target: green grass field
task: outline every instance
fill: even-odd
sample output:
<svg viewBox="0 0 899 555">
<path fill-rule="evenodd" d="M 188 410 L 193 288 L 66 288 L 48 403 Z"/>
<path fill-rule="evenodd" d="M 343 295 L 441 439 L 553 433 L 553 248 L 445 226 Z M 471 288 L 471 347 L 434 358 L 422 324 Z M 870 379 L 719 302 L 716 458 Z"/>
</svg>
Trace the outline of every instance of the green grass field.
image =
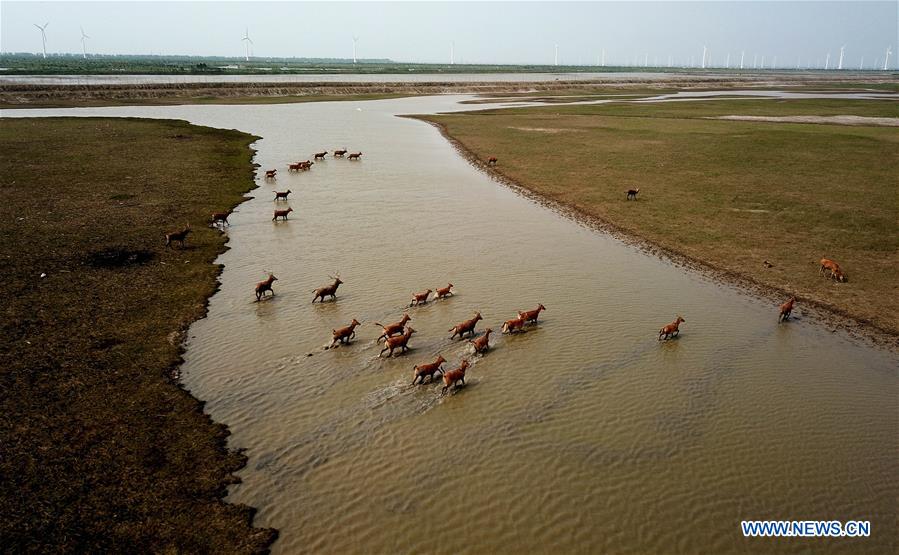
<svg viewBox="0 0 899 555">
<path fill-rule="evenodd" d="M 691 102 L 565 106 L 486 111 L 429 117 L 481 160 L 497 155 L 499 172 L 531 190 L 611 224 L 625 232 L 723 270 L 830 307 L 893 334 L 899 333 L 899 229 L 899 129 L 886 127 L 706 120 L 722 115 L 850 115 L 899 118 L 899 106 L 895 101 L 742 99 Z M 823 256 L 837 260 L 849 277 L 849 283 L 836 284 L 819 276 L 817 263 Z M 625 190 L 640 187 L 639 201 L 626 202 Z"/>
<path fill-rule="evenodd" d="M 202 414 L 202 405 L 178 386 L 173 374 L 180 363 L 180 336 L 190 323 L 205 314 L 205 300 L 215 291 L 218 268 L 211 263 L 224 248 L 224 236 L 206 225 L 212 210 L 229 210 L 253 186 L 250 142 L 256 138 L 239 132 L 198 127 L 175 121 L 83 118 L 0 119 L 1 260 L 3 265 L 0 353 L 0 509 L 3 552 L 257 552 L 273 541 L 274 531 L 251 528 L 251 509 L 223 503 L 221 497 L 246 458 L 224 446 L 228 431 Z M 184 250 L 164 249 L 164 233 L 181 227 L 189 221 L 194 229 Z"/>
</svg>

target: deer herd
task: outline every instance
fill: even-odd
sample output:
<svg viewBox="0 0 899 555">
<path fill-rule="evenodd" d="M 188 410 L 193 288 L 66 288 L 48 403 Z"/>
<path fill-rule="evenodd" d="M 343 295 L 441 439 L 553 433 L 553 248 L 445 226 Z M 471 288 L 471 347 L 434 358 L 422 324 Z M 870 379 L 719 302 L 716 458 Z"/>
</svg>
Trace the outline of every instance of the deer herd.
<svg viewBox="0 0 899 555">
<path fill-rule="evenodd" d="M 438 372 L 444 383 L 441 395 L 458 384 L 465 385 L 465 375 L 472 362 L 466 357 L 452 370 L 444 370 L 443 365 L 448 360 L 439 354 L 433 362 L 418 364 L 413 367 L 412 385 L 424 384 L 427 377 L 433 383 Z M 384 341 L 384 346 L 377 357 L 387 353 L 387 357 L 408 352 L 410 339 L 416 330 L 407 325 L 413 318 L 405 312 L 399 321 L 385 325 L 378 322 L 373 322 L 383 330 L 374 342 Z M 471 318 L 455 325 L 447 330 L 452 333 L 449 339 L 464 339 L 467 333 L 473 355 L 484 355 L 490 348 L 490 334 L 494 331 L 489 327 L 479 336 L 474 329 L 483 318 L 480 312 L 475 312 Z M 547 308 L 541 303 L 535 309 L 517 312 L 517 317 L 504 322 L 501 327 L 502 334 L 515 334 L 524 332 L 529 324 L 536 326 L 540 313 Z M 429 301 L 446 300 L 454 295 L 453 284 L 449 282 L 447 286 L 412 293 L 409 307 L 426 305 Z M 349 344 L 356 336 L 356 328 L 362 324 L 355 317 L 347 326 L 332 330 L 332 339 L 326 349 Z M 331 283 L 314 290 L 313 304 L 317 301 L 324 303 L 327 297 L 336 302 L 338 287 L 343 283 L 338 273 L 331 277 Z M 846 282 L 847 278 L 839 263 L 823 257 L 820 261 L 820 273 L 836 282 Z M 183 249 L 191 228 L 189 223 L 182 229 L 165 234 L 165 247 L 174 249 L 176 243 Z M 678 338 L 680 324 L 686 321 L 678 314 L 675 320 L 659 329 L 658 341 Z M 264 300 L 267 292 L 274 297 L 273 284 L 278 278 L 270 273 L 267 279 L 256 284 L 255 289 L 256 301 Z M 788 320 L 797 301 L 796 297 L 791 297 L 779 306 L 778 322 Z M 214 212 L 211 216 L 212 227 L 223 227 L 229 225 L 228 218 L 231 212 Z M 289 172 L 310 171 L 315 162 L 307 160 L 287 165 Z M 358 161 L 362 152 L 349 153 L 346 148 L 333 151 L 332 157 Z M 272 220 L 286 220 L 293 208 L 275 209 Z M 287 201 L 291 190 L 275 191 L 274 202 Z M 277 180 L 277 169 L 264 170 L 265 181 Z M 314 161 L 324 160 L 329 152 L 324 151 L 313 154 Z M 639 189 L 628 189 L 627 200 L 636 199 Z M 498 160 L 494 157 L 489 157 L 488 166 L 494 166 Z"/>
</svg>

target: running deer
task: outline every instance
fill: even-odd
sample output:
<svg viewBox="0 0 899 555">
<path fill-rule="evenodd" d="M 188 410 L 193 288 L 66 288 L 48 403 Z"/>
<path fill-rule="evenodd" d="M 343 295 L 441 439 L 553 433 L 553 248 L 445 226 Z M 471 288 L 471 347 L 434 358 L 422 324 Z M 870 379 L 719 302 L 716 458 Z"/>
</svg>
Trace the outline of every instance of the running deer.
<svg viewBox="0 0 899 555">
<path fill-rule="evenodd" d="M 332 330 L 332 341 L 328 348 L 334 347 L 339 342 L 347 345 L 355 336 L 354 328 L 362 324 L 355 319 L 353 319 L 349 326 Z"/>
<path fill-rule="evenodd" d="M 274 215 L 271 221 L 275 221 L 279 218 L 282 218 L 285 222 L 288 218 L 288 214 L 293 211 L 291 207 L 286 209 L 280 209 L 274 210 Z"/>
<path fill-rule="evenodd" d="M 474 336 L 474 329 L 478 321 L 482 319 L 480 312 L 476 312 L 473 318 L 458 324 L 448 330 L 454 332 L 450 339 L 453 339 L 458 334 L 460 338 L 463 338 L 465 333 L 468 333 L 472 336 Z"/>
<path fill-rule="evenodd" d="M 311 161 L 307 159 L 308 160 L 299 163 L 299 169 L 305 171 L 311 170 L 311 166 L 315 163 Z"/>
<path fill-rule="evenodd" d="M 456 382 L 460 382 L 465 385 L 464 377 L 467 369 L 470 365 L 469 360 L 465 359 L 461 362 L 460 366 L 452 370 L 447 371 L 443 373 L 443 380 L 445 385 L 442 389 L 441 395 L 445 395 L 447 390 L 452 386 L 455 386 Z"/>
<path fill-rule="evenodd" d="M 394 350 L 401 347 L 401 352 L 404 353 L 408 350 L 407 344 L 409 339 L 415 332 L 414 328 L 408 327 L 402 335 L 393 337 L 388 337 L 385 342 L 385 346 L 379 354 L 379 358 L 385 351 L 389 351 L 388 357 L 392 357 Z"/>
<path fill-rule="evenodd" d="M 189 222 L 185 228 L 179 231 L 167 233 L 165 235 L 166 240 L 165 247 L 168 248 L 170 247 L 174 249 L 173 244 L 174 242 L 178 242 L 181 247 L 184 247 L 185 240 L 187 235 L 191 232 L 191 228 Z"/>
<path fill-rule="evenodd" d="M 542 304 L 538 304 L 537 308 L 533 310 L 527 311 L 518 311 L 519 318 L 524 320 L 527 322 L 532 322 L 536 323 L 538 319 L 539 315 L 541 311 L 546 309 Z"/>
<path fill-rule="evenodd" d="M 352 153 L 347 156 L 348 161 L 349 160 L 358 160 L 362 156 L 362 152 L 355 152 L 357 153 Z"/>
<path fill-rule="evenodd" d="M 679 333 L 679 324 L 686 321 L 679 315 L 678 315 L 673 323 L 667 325 L 660 329 L 659 334 L 659 340 L 666 339 L 676 337 Z"/>
<path fill-rule="evenodd" d="M 412 299 L 409 306 L 427 304 L 428 298 L 432 291 L 431 289 L 427 289 L 426 291 L 418 293 L 412 293 Z"/>
<path fill-rule="evenodd" d="M 792 310 L 796 301 L 795 297 L 790 297 L 787 301 L 783 303 L 780 307 L 779 321 L 781 322 L 789 319 Z"/>
<path fill-rule="evenodd" d="M 275 191 L 275 196 L 274 201 L 283 200 L 287 200 L 288 195 L 293 191 L 289 190 L 283 192 Z"/>
<path fill-rule="evenodd" d="M 454 284 L 450 283 L 444 288 L 437 288 L 435 291 L 435 299 L 441 299 L 446 298 L 453 295 L 452 289 Z"/>
<path fill-rule="evenodd" d="M 492 166 L 496 165 L 497 161 L 497 158 L 492 156 L 488 158 L 488 165 Z"/>
<path fill-rule="evenodd" d="M 271 170 L 267 170 L 265 173 L 265 178 L 266 180 L 275 179 L 276 177 L 277 169 L 273 169 Z"/>
<path fill-rule="evenodd" d="M 626 191 L 627 195 L 626 200 L 632 200 L 630 199 L 636 200 L 640 189 L 638 188 L 635 189 L 630 189 Z"/>
<path fill-rule="evenodd" d="M 426 364 L 414 366 L 414 375 L 412 385 L 415 385 L 420 378 L 420 383 L 423 384 L 425 377 L 429 377 L 433 382 L 434 378 L 434 374 L 439 371 L 439 372 L 443 373 L 441 366 L 446 361 L 442 356 L 438 356 L 434 362 Z"/>
<path fill-rule="evenodd" d="M 317 160 L 323 160 L 327 154 L 328 151 L 322 151 L 324 152 L 319 152 L 314 154 L 314 159 Z"/>
<path fill-rule="evenodd" d="M 502 333 L 515 333 L 520 331 L 524 331 L 524 328 L 526 321 L 522 316 L 518 318 L 514 319 L 504 322 L 502 329 Z"/>
<path fill-rule="evenodd" d="M 411 317 L 407 314 L 404 313 L 402 319 L 398 322 L 386 325 L 375 322 L 374 324 L 383 328 L 383 333 L 377 338 L 376 342 L 380 342 L 381 339 L 386 339 L 394 335 L 402 334 L 406 323 L 410 321 Z"/>
<path fill-rule="evenodd" d="M 847 279 L 841 269 L 840 265 L 834 261 L 823 257 L 820 262 L 820 272 L 822 275 L 826 275 L 825 270 L 830 271 L 830 278 L 836 281 L 845 282 Z"/>
<path fill-rule="evenodd" d="M 257 283 L 255 287 L 256 300 L 259 301 L 262 299 L 266 291 L 271 292 L 272 296 L 275 296 L 272 287 L 273 282 L 278 279 L 273 274 L 269 274 L 269 277 L 265 280 Z"/>
<path fill-rule="evenodd" d="M 336 157 L 342 157 L 349 151 L 345 148 L 341 150 L 335 150 L 333 154 Z"/>
<path fill-rule="evenodd" d="M 468 341 L 473 345 L 475 354 L 482 354 L 486 352 L 489 348 L 489 335 L 494 331 L 490 328 L 486 328 L 484 335 Z"/>
<path fill-rule="evenodd" d="M 228 219 L 229 213 L 227 212 L 213 212 L 212 215 L 212 225 L 215 226 L 219 224 L 223 225 L 230 225 L 227 219 Z"/>
<path fill-rule="evenodd" d="M 289 164 L 288 169 L 288 171 L 292 171 L 297 172 L 301 170 L 303 165 L 303 163 L 302 162 L 298 162 L 293 164 Z"/>
<path fill-rule="evenodd" d="M 321 302 L 324 302 L 325 297 L 329 296 L 336 301 L 336 291 L 343 282 L 339 279 L 339 273 L 335 276 L 328 276 L 335 280 L 331 285 L 322 287 L 314 290 L 315 297 L 312 302 L 313 304 L 317 299 L 321 298 Z"/>
</svg>

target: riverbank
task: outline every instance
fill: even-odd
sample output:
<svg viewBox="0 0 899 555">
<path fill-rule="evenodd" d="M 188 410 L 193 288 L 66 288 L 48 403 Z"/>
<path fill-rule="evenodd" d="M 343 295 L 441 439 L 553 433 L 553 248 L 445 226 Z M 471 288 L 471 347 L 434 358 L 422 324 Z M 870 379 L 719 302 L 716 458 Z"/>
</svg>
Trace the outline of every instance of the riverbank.
<svg viewBox="0 0 899 555">
<path fill-rule="evenodd" d="M 0 254 L 6 269 L 0 290 L 4 302 L 0 361 L 2 386 L 0 437 L 4 455 L 0 461 L 0 511 L 4 516 L 0 529 L 5 548 L 19 551 L 263 552 L 276 539 L 275 530 L 252 528 L 253 508 L 222 502 L 246 456 L 227 447 L 228 430 L 203 413 L 203 404 L 178 385 L 182 337 L 190 323 L 206 314 L 206 300 L 217 288 L 215 259 L 225 248 L 226 237 L 206 225 L 210 212 L 234 208 L 254 185 L 249 144 L 257 138 L 243 133 L 195 126 L 179 121 L 89 118 L 0 119 L 3 197 Z M 189 222 L 193 226 L 184 249 L 164 249 L 164 234 Z"/>
<path fill-rule="evenodd" d="M 70 107 L 212 103 L 282 103 L 324 100 L 364 100 L 441 94 L 517 95 L 528 96 L 550 94 L 564 95 L 560 101 L 567 102 L 591 95 L 618 92 L 637 94 L 655 94 L 672 90 L 791 87 L 866 87 L 891 90 L 896 80 L 890 75 L 835 75 L 815 73 L 757 73 L 735 74 L 709 73 L 705 74 L 673 74 L 662 77 L 611 78 L 591 80 L 514 81 L 452 81 L 392 82 L 386 81 L 352 82 L 306 81 L 208 82 L 73 84 L 32 84 L 0 81 L 0 108 Z"/>
<path fill-rule="evenodd" d="M 715 120 L 707 118 L 735 115 L 779 117 L 796 115 L 886 117 L 895 115 L 895 101 L 802 100 L 784 101 L 739 99 L 704 102 L 555 107 L 461 113 L 420 118 L 436 125 L 464 156 L 502 181 L 653 252 L 777 299 L 796 294 L 803 309 L 815 308 L 833 327 L 843 327 L 895 349 L 899 330 L 899 280 L 893 271 L 898 247 L 894 178 L 899 166 L 895 146 L 899 139 L 894 129 L 880 127 Z M 819 275 L 816 261 L 825 256 L 838 260 L 850 277 L 847 284 L 834 284 Z M 624 192 L 630 188 L 641 188 L 638 202 L 627 202 Z M 489 156 L 498 156 L 497 167 L 485 166 Z"/>
</svg>

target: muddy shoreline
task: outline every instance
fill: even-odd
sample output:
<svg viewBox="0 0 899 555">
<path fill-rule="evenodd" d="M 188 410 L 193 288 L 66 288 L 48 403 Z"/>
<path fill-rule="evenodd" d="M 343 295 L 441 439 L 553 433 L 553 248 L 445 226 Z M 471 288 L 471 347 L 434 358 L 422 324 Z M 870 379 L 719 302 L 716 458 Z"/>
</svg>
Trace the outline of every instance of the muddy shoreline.
<svg viewBox="0 0 899 555">
<path fill-rule="evenodd" d="M 6 83 L 0 82 L 0 106 L 5 108 L 28 107 L 100 106 L 112 104 L 168 102 L 177 101 L 181 103 L 214 99 L 311 97 L 317 96 L 392 95 L 487 94 L 503 94 L 533 92 L 557 92 L 575 90 L 585 93 L 599 93 L 608 88 L 659 89 L 677 88 L 681 89 L 746 87 L 785 87 L 814 85 L 865 84 L 875 85 L 894 82 L 890 75 L 877 76 L 763 75 L 674 75 L 667 79 L 593 80 L 589 81 L 563 80 L 543 82 L 520 81 L 514 82 L 423 82 L 419 83 L 397 82 L 311 82 L 277 83 L 246 82 L 126 84 L 105 85 L 83 84 L 49 85 Z"/>
<path fill-rule="evenodd" d="M 507 176 L 496 166 L 489 166 L 463 143 L 448 133 L 445 124 L 431 120 L 427 115 L 408 115 L 403 117 L 420 120 L 435 127 L 463 158 L 496 181 L 514 190 L 520 194 L 584 226 L 610 234 L 623 242 L 644 252 L 669 261 L 673 264 L 695 271 L 719 283 L 744 289 L 770 300 L 772 304 L 772 320 L 776 314 L 776 308 L 786 297 L 795 296 L 805 312 L 809 312 L 832 332 L 843 331 L 855 339 L 895 352 L 899 351 L 899 331 L 881 327 L 863 318 L 858 318 L 847 311 L 817 299 L 806 297 L 754 279 L 747 275 L 714 265 L 708 262 L 653 242 L 635 231 L 624 228 L 588 212 L 580 207 L 563 203 L 546 196 Z"/>
</svg>

